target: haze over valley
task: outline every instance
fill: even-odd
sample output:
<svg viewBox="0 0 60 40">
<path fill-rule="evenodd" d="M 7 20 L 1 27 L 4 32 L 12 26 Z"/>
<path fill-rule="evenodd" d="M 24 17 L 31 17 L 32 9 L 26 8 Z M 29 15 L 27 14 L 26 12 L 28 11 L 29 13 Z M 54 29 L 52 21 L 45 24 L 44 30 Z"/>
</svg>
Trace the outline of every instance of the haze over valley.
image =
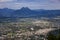
<svg viewBox="0 0 60 40">
<path fill-rule="evenodd" d="M 0 40 L 60 40 L 60 0 L 0 0 Z"/>
</svg>

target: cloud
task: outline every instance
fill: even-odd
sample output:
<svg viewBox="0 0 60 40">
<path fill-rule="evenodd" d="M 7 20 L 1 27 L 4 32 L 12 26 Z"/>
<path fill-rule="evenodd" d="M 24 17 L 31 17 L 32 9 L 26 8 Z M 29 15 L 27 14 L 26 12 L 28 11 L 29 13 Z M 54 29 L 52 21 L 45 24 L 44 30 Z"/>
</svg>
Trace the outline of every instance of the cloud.
<svg viewBox="0 0 60 40">
<path fill-rule="evenodd" d="M 50 2 L 57 3 L 59 2 L 60 4 L 60 0 L 49 0 Z"/>
<path fill-rule="evenodd" d="M 17 2 L 45 2 L 49 0 L 47 0 L 17 0 Z"/>
<path fill-rule="evenodd" d="M 60 2 L 60 0 L 0 0 L 0 2 L 13 2 L 11 1 L 18 2 L 39 2 L 43 3 L 46 2 L 44 3 L 49 2 Z"/>
<path fill-rule="evenodd" d="M 31 9 L 60 9 L 60 4 L 45 4 L 33 3 L 34 2 L 30 3 L 18 3 L 14 2 L 16 3 L 2 3 L 0 4 L 0 8 L 8 8 L 15 9 L 19 9 L 23 7 L 29 7 Z"/>
<path fill-rule="evenodd" d="M 16 9 L 20 9 L 22 7 L 28 7 L 32 9 L 60 9 L 60 5 L 58 1 L 60 0 L 0 0 L 0 8 L 9 8 Z M 51 2 L 52 2 L 52 3 L 51 4 Z"/>
<path fill-rule="evenodd" d="M 9 2 L 13 1 L 20 2 L 49 2 L 47 1 L 54 2 L 60 2 L 60 0 L 0 0 L 0 2 Z"/>
<path fill-rule="evenodd" d="M 0 2 L 8 2 L 13 1 L 15 0 L 0 0 Z"/>
</svg>

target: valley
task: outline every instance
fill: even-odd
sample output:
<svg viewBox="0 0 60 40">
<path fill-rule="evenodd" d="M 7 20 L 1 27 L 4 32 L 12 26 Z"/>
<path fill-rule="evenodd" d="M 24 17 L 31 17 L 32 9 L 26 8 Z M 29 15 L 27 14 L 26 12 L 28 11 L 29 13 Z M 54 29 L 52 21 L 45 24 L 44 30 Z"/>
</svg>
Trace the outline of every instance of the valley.
<svg viewBox="0 0 60 40">
<path fill-rule="evenodd" d="M 31 40 L 32 38 L 30 38 L 30 35 L 31 37 L 34 36 L 35 39 L 35 36 L 37 36 L 39 40 L 39 37 L 40 37 L 40 40 L 42 40 L 42 39 L 44 40 L 45 39 L 46 39 L 45 36 L 51 31 L 57 30 L 60 29 L 60 21 L 59 21 L 60 19 L 56 19 L 54 18 L 50 20 L 50 19 L 45 19 L 44 17 L 42 20 L 41 18 L 15 18 L 13 19 L 13 18 L 6 18 L 5 20 L 4 18 L 0 19 L 2 21 L 0 22 L 0 39 L 1 39 L 1 36 L 4 40 L 7 40 L 9 39 L 12 40 L 13 38 L 14 40 L 20 40 L 21 39 L 21 40 L 25 40 L 26 39 L 26 40 L 29 40 L 29 38 L 30 38 L 30 40 Z M 25 36 L 25 37 L 22 37 L 22 36 Z M 42 37 L 40 35 L 42 35 Z M 27 37 L 25 38 L 25 37 Z M 19 38 L 17 39 L 17 38 Z M 5 38 L 6 37 L 6 38 Z M 21 38 L 22 37 L 22 38 Z M 23 39 L 24 38 L 24 39 Z M 37 39 L 37 38 L 36 39 Z"/>
</svg>

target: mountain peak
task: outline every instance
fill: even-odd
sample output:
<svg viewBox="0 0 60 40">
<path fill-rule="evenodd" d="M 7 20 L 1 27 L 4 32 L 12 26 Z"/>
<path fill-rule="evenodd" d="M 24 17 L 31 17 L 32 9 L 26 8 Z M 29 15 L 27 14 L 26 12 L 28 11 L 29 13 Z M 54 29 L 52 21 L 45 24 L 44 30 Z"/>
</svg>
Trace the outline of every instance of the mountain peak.
<svg viewBox="0 0 60 40">
<path fill-rule="evenodd" d="M 22 7 L 21 10 L 31 10 L 27 7 Z"/>
<path fill-rule="evenodd" d="M 7 8 L 2 8 L 5 9 L 9 9 Z"/>
</svg>

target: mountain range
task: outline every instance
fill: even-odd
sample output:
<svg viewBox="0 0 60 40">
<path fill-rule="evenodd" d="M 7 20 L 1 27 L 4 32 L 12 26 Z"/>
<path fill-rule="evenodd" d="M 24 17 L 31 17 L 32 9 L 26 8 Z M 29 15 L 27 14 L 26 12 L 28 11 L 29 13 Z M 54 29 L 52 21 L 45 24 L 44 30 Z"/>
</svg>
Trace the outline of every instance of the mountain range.
<svg viewBox="0 0 60 40">
<path fill-rule="evenodd" d="M 39 17 L 37 18 L 42 17 L 55 17 L 60 16 L 60 10 L 46 10 L 42 9 L 34 10 L 30 9 L 27 7 L 22 7 L 21 9 L 15 10 L 6 8 L 2 9 L 0 9 L 0 18 L 5 17 L 10 17 L 14 18 L 15 16 L 15 18 L 20 17 Z"/>
</svg>

